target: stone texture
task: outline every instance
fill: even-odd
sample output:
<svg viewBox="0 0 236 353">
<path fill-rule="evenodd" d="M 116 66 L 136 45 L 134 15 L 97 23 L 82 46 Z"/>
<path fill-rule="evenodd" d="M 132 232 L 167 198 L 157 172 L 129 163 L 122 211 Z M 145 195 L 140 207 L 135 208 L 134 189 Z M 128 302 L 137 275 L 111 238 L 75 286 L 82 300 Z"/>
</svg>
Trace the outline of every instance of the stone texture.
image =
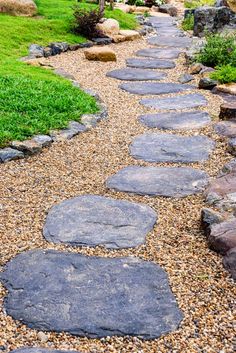
<svg viewBox="0 0 236 353">
<path fill-rule="evenodd" d="M 228 141 L 228 150 L 231 154 L 235 156 L 236 154 L 236 137 L 232 138 Z"/>
<path fill-rule="evenodd" d="M 220 112 L 219 117 L 221 120 L 235 120 L 236 122 L 236 102 L 234 103 L 230 103 L 224 102 L 226 103 L 221 104 L 220 108 Z"/>
<path fill-rule="evenodd" d="M 90 48 L 85 50 L 84 52 L 86 59 L 96 61 L 101 61 L 105 62 L 110 61 L 116 61 L 116 56 L 115 52 L 111 49 L 106 47 L 92 47 Z"/>
<path fill-rule="evenodd" d="M 142 49 L 136 52 L 136 54 L 137 56 L 153 58 L 164 59 L 174 59 L 178 58 L 181 52 L 179 49 L 171 48 L 149 48 L 145 49 Z"/>
<path fill-rule="evenodd" d="M 29 56 L 32 57 L 39 58 L 44 56 L 44 50 L 43 46 L 42 46 L 35 44 L 31 44 L 29 47 Z"/>
<path fill-rule="evenodd" d="M 199 94 L 188 94 L 188 95 L 172 97 L 164 98 L 146 98 L 141 100 L 140 103 L 147 107 L 159 109 L 165 109 L 172 110 L 185 109 L 192 108 L 200 106 L 205 106 L 207 105 L 207 101 L 203 95 Z"/>
<path fill-rule="evenodd" d="M 72 122 L 69 122 L 68 128 L 63 129 L 58 131 L 52 131 L 50 134 L 53 140 L 54 141 L 58 141 L 69 140 L 80 133 L 81 133 L 87 130 L 86 126 L 82 124 L 75 121 L 70 121 Z"/>
<path fill-rule="evenodd" d="M 131 93 L 141 95 L 158 95 L 172 93 L 177 93 L 195 89 L 194 88 L 194 86 L 190 85 L 186 85 L 175 83 L 159 83 L 153 82 L 155 83 L 142 82 L 144 83 L 125 83 L 121 85 L 120 84 L 120 88 Z"/>
<path fill-rule="evenodd" d="M 22 347 L 24 348 L 20 348 L 10 351 L 10 353 L 80 353 L 79 351 L 65 350 L 55 350 L 43 348 L 37 347 Z"/>
<path fill-rule="evenodd" d="M 164 27 L 162 26 L 169 28 L 171 27 L 176 28 L 176 26 L 174 26 L 174 20 L 170 17 L 152 16 L 148 18 L 147 17 L 146 22 L 147 24 L 153 26 L 155 28 Z"/>
<path fill-rule="evenodd" d="M 216 133 L 223 136 L 232 138 L 236 137 L 236 121 L 223 121 L 218 123 L 217 122 L 214 126 L 214 129 Z"/>
<path fill-rule="evenodd" d="M 37 12 L 37 7 L 34 1 L 32 0 L 0 0 L 0 13 L 5 13 L 16 16 L 34 16 Z"/>
<path fill-rule="evenodd" d="M 153 339 L 176 329 L 183 317 L 176 304 L 175 299 L 170 289 L 167 276 L 164 270 L 154 263 L 145 261 L 135 257 L 110 258 L 86 256 L 74 253 L 66 253 L 50 250 L 34 250 L 19 254 L 5 266 L 5 271 L 0 274 L 0 278 L 8 291 L 7 297 L 5 301 L 5 308 L 8 315 L 34 329 L 45 331 L 65 332 L 73 335 L 97 338 L 108 336 L 138 336 L 144 339 Z"/>
<path fill-rule="evenodd" d="M 225 220 L 223 215 L 220 213 L 211 209 L 207 208 L 203 208 L 201 211 L 201 225 L 203 229 L 206 236 L 210 236 L 209 235 L 211 231 L 211 226 L 215 224 L 218 224 L 224 221 Z"/>
<path fill-rule="evenodd" d="M 187 83 L 195 79 L 194 78 L 192 75 L 191 75 L 187 73 L 184 73 L 186 74 L 182 74 L 179 78 L 178 81 L 183 84 Z"/>
<path fill-rule="evenodd" d="M 11 144 L 11 145 L 13 148 L 18 150 L 24 153 L 24 154 L 31 155 L 35 154 L 40 152 L 42 148 L 42 145 L 34 140 L 32 139 L 33 140 L 17 141 L 13 141 Z"/>
<path fill-rule="evenodd" d="M 141 159 L 150 162 L 161 162 L 184 163 L 201 162 L 207 160 L 209 157 L 209 155 L 213 149 L 215 144 L 212 140 L 205 136 L 184 136 L 168 134 L 148 133 L 139 136 L 135 138 L 130 146 L 130 152 L 133 157 L 137 159 Z"/>
<path fill-rule="evenodd" d="M 34 142 L 35 141 L 43 147 L 48 147 L 53 142 L 51 137 L 47 135 L 37 135 L 33 137 Z"/>
<path fill-rule="evenodd" d="M 175 5 L 169 4 L 161 4 L 159 7 L 159 12 L 164 13 L 166 13 L 173 17 L 176 17 L 178 15 L 178 11 L 177 7 L 173 6 Z"/>
<path fill-rule="evenodd" d="M 235 247 L 236 247 L 236 218 L 235 218 L 228 221 L 213 224 L 210 228 L 210 232 L 207 238 L 209 248 L 223 255 L 224 255 L 230 250 Z"/>
<path fill-rule="evenodd" d="M 186 130 L 197 129 L 209 125 L 211 121 L 209 114 L 207 112 L 197 111 L 190 112 L 174 113 L 169 113 L 149 114 L 140 116 L 139 119 L 140 122 L 148 127 L 152 128 L 156 128 L 166 130 Z"/>
<path fill-rule="evenodd" d="M 236 247 L 227 252 L 223 259 L 223 264 L 225 268 L 229 271 L 233 279 L 236 280 Z"/>
<path fill-rule="evenodd" d="M 120 29 L 119 23 L 117 20 L 110 18 L 106 19 L 103 19 L 105 20 L 101 23 L 99 23 L 96 25 L 96 29 L 104 34 L 109 36 L 110 35 L 115 35 L 119 33 Z"/>
<path fill-rule="evenodd" d="M 191 42 L 191 39 L 187 37 L 175 37 L 160 35 L 156 36 L 154 36 L 149 38 L 148 41 L 149 44 L 154 45 L 166 47 L 182 48 L 186 48 L 190 46 Z"/>
<path fill-rule="evenodd" d="M 218 82 L 217 81 L 212 79 L 208 77 L 202 77 L 199 81 L 198 88 L 199 86 L 199 89 L 211 90 L 215 87 L 216 87 Z"/>
<path fill-rule="evenodd" d="M 103 45 L 107 45 L 111 44 L 113 40 L 111 39 L 113 38 L 107 37 L 99 37 L 97 38 L 92 38 L 92 42 L 96 43 L 96 45 L 103 46 Z M 113 60 L 106 60 L 109 61 L 115 61 Z M 99 61 L 103 61 L 105 60 L 101 60 Z"/>
<path fill-rule="evenodd" d="M 128 67 L 138 68 L 147 69 L 171 69 L 175 67 L 175 63 L 173 61 L 154 59 L 143 59 L 135 58 L 131 58 L 126 60 L 126 63 Z"/>
<path fill-rule="evenodd" d="M 221 92 L 227 93 L 232 95 L 236 95 L 236 83 L 229 83 L 227 84 L 222 84 L 217 86 L 217 90 Z"/>
<path fill-rule="evenodd" d="M 0 163 L 8 162 L 8 161 L 20 159 L 24 157 L 24 153 L 15 149 L 9 147 L 5 147 L 7 148 L 0 149 Z"/>
<path fill-rule="evenodd" d="M 195 63 L 189 67 L 189 73 L 193 75 L 198 74 L 204 69 L 204 66 L 200 63 Z"/>
<path fill-rule="evenodd" d="M 191 168 L 185 167 L 149 167 L 129 166 L 119 171 L 114 175 L 108 178 L 107 183 L 107 187 L 119 191 L 128 192 L 143 195 L 173 197 L 178 198 L 201 192 L 202 192 L 208 183 L 208 177 L 205 172 Z"/>
<path fill-rule="evenodd" d="M 119 34 L 125 38 L 125 41 L 132 41 L 138 39 L 142 38 L 141 37 L 141 36 L 138 31 L 132 30 L 120 30 Z"/>
<path fill-rule="evenodd" d="M 106 76 L 114 78 L 121 80 L 137 81 L 156 80 L 160 80 L 166 77 L 165 73 L 142 69 L 125 68 L 123 69 L 119 69 L 108 72 Z"/>
<path fill-rule="evenodd" d="M 74 246 L 94 246 L 101 245 L 107 248 L 113 248 L 117 249 L 122 248 L 134 247 L 144 243 L 146 234 L 152 230 L 157 218 L 156 214 L 149 206 L 93 195 L 85 195 L 64 201 L 58 205 L 55 206 L 49 211 L 44 228 L 43 233 L 45 237 L 49 242 L 60 243 L 65 243 Z"/>
</svg>

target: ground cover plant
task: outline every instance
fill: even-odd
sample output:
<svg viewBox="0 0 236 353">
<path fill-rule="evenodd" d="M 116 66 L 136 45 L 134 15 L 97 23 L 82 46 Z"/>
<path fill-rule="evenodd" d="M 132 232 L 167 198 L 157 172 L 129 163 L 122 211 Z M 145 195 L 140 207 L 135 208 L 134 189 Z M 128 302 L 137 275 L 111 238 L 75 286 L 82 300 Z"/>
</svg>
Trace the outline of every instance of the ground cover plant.
<svg viewBox="0 0 236 353">
<path fill-rule="evenodd" d="M 29 45 L 35 43 L 46 46 L 49 42 L 64 41 L 71 43 L 78 43 L 86 41 L 85 37 L 72 32 L 73 6 L 78 3 L 74 0 L 37 0 L 38 16 L 32 18 L 24 17 L 17 17 L 4 14 L 0 14 L 0 109 L 0 147 L 4 146 L 14 139 L 23 140 L 37 133 L 46 133 L 51 128 L 58 128 L 66 126 L 69 120 L 79 120 L 81 113 L 94 113 L 97 109 L 95 100 L 80 90 L 75 88 L 65 80 L 55 75 L 49 70 L 28 65 L 20 61 L 19 58 L 27 55 Z M 120 22 L 121 28 L 135 28 L 136 22 L 133 15 L 126 14 L 119 10 L 106 10 L 105 16 L 115 18 Z M 92 4 L 80 3 L 81 8 L 94 9 L 98 6 Z M 65 105 L 64 111 L 56 98 L 57 96 L 61 98 Z M 36 104 L 37 100 L 41 103 L 41 107 Z M 72 105 L 71 98 L 77 103 Z"/>
<path fill-rule="evenodd" d="M 187 31 L 189 30 L 193 30 L 194 26 L 194 15 L 192 14 L 188 15 L 187 16 L 182 22 L 182 26 L 181 24 L 183 30 Z"/>
</svg>

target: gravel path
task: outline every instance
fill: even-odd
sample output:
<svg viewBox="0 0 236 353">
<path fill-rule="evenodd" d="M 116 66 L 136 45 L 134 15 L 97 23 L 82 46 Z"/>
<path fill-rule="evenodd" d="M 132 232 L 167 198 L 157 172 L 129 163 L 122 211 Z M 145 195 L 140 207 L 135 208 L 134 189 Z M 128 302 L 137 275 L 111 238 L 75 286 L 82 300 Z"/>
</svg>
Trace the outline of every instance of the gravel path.
<svg viewBox="0 0 236 353">
<path fill-rule="evenodd" d="M 47 342 L 43 342 L 38 332 L 16 322 L 1 310 L 0 317 L 0 346 L 7 350 L 29 345 L 94 353 L 132 353 L 177 352 L 232 353 L 234 336 L 233 323 L 233 312 L 234 290 L 233 283 L 228 274 L 223 268 L 220 256 L 208 249 L 204 236 L 200 229 L 200 211 L 204 204 L 202 195 L 189 196 L 183 199 L 152 198 L 108 190 L 105 186 L 106 179 L 128 165 L 149 166 L 148 162 L 133 159 L 129 153 L 129 146 L 134 137 L 150 130 L 139 123 L 137 116 L 154 111 L 139 105 L 140 96 L 132 95 L 118 88 L 120 81 L 106 76 L 108 71 L 125 67 L 125 60 L 134 56 L 137 50 L 147 48 L 147 44 L 143 39 L 134 42 L 111 45 L 118 57 L 117 63 L 107 63 L 89 62 L 84 59 L 83 51 L 72 52 L 44 60 L 44 62 L 65 70 L 74 75 L 82 87 L 96 90 L 108 106 L 109 119 L 100 123 L 97 127 L 71 140 L 54 144 L 49 150 L 45 149 L 40 155 L 1 166 L 1 220 L 0 227 L 2 243 L 1 248 L 1 265 L 19 253 L 31 249 L 51 249 L 64 250 L 83 254 L 110 257 L 134 256 L 154 262 L 162 266 L 168 272 L 171 288 L 184 315 L 184 319 L 178 330 L 161 338 L 144 342 L 137 338 L 123 337 L 109 337 L 99 340 L 74 337 L 66 334 L 47 333 Z M 101 247 L 91 248 L 72 248 L 65 245 L 58 245 L 46 242 L 41 235 L 47 212 L 52 206 L 66 199 L 87 193 L 143 203 L 152 207 L 159 215 L 158 223 L 146 239 L 146 244 L 133 249 L 107 250 Z M 211 176 L 215 176 L 223 165 L 232 158 L 226 151 L 225 140 L 215 134 L 211 126 L 199 130 L 167 132 L 185 136 L 206 135 L 215 141 L 216 146 L 209 160 L 202 163 L 193 163 L 188 166 L 204 170 Z M 199 109 L 210 113 L 213 120 L 217 120 L 221 99 L 208 92 L 201 92 L 208 99 L 208 105 Z M 169 75 L 163 82 L 176 82 L 181 73 L 185 73 L 184 60 L 181 56 L 177 61 L 178 69 L 162 70 Z M 1 305 L 6 292 L 2 286 L 1 291 Z M 160 162 L 157 166 L 169 166 Z M 174 93 L 166 96 L 175 97 Z"/>
</svg>

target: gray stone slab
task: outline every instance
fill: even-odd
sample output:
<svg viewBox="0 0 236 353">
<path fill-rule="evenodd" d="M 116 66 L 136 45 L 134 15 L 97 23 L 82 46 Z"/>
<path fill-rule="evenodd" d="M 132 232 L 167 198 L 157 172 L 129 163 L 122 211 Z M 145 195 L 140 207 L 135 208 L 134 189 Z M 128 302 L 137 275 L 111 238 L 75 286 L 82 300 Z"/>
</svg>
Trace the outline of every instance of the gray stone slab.
<svg viewBox="0 0 236 353">
<path fill-rule="evenodd" d="M 130 58 L 126 60 L 126 63 L 128 67 L 138 68 L 147 69 L 171 69 L 175 67 L 175 63 L 173 61 L 156 59 L 146 59 L 134 58 Z"/>
<path fill-rule="evenodd" d="M 121 170 L 114 175 L 108 178 L 107 183 L 107 187 L 119 191 L 134 193 L 140 195 L 160 196 L 181 198 L 196 193 L 202 192 L 208 183 L 208 175 L 203 171 L 186 167 L 149 167 L 129 166 Z"/>
<path fill-rule="evenodd" d="M 154 16 L 146 19 L 146 23 L 153 26 L 155 28 L 163 26 L 170 28 L 177 28 L 174 23 L 174 19 L 170 17 L 163 17 L 159 16 L 159 17 Z"/>
<path fill-rule="evenodd" d="M 10 353 L 80 353 L 79 351 L 67 350 L 61 350 L 49 349 L 38 347 L 24 347 L 10 351 Z"/>
<path fill-rule="evenodd" d="M 191 111 L 193 112 L 169 113 L 149 114 L 143 115 L 139 117 L 139 121 L 146 126 L 152 128 L 156 128 L 166 130 L 188 130 L 201 128 L 206 126 L 211 123 L 211 118 L 207 112 L 197 111 Z"/>
<path fill-rule="evenodd" d="M 144 243 L 146 234 L 151 231 L 157 219 L 155 211 L 146 205 L 94 195 L 85 195 L 64 201 L 51 209 L 47 217 L 43 232 L 46 239 L 51 242 L 58 243 L 65 243 L 74 246 L 93 246 L 102 245 L 108 248 L 123 248 L 134 247 Z"/>
<path fill-rule="evenodd" d="M 159 80 L 163 79 L 167 76 L 165 73 L 142 69 L 129 68 L 125 68 L 123 69 L 119 69 L 108 72 L 106 76 L 114 78 L 121 80 L 138 81 L 155 80 Z"/>
<path fill-rule="evenodd" d="M 154 36 L 149 38 L 148 41 L 149 44 L 154 45 L 166 47 L 182 48 L 186 48 L 190 46 L 191 44 L 191 39 L 187 37 L 175 37 L 159 35 L 158 36 Z"/>
<path fill-rule="evenodd" d="M 136 137 L 130 146 L 130 152 L 133 157 L 137 159 L 141 159 L 150 162 L 165 162 L 184 163 L 201 162 L 207 160 L 209 156 L 215 145 L 212 140 L 205 136 L 184 136 L 168 134 L 148 133 Z"/>
<path fill-rule="evenodd" d="M 168 83 L 146 82 L 142 82 L 140 83 L 125 83 L 119 86 L 122 89 L 129 92 L 130 93 L 141 95 L 158 95 L 172 93 L 177 93 L 192 90 L 195 88 L 193 85 L 185 85 L 178 83 Z"/>
<path fill-rule="evenodd" d="M 152 108 L 155 108 L 161 110 L 170 110 L 187 109 L 194 108 L 200 106 L 205 106 L 207 105 L 207 101 L 203 95 L 199 94 L 189 94 L 185 95 L 173 97 L 163 98 L 146 98 L 141 100 L 140 103 L 145 106 Z"/>
<path fill-rule="evenodd" d="M 184 32 L 178 29 L 174 26 L 169 27 L 166 26 L 162 27 L 156 28 L 155 32 L 159 35 L 168 36 L 180 37 L 184 37 L 185 36 Z"/>
<path fill-rule="evenodd" d="M 74 253 L 68 253 L 50 250 L 33 250 L 18 255 L 5 266 L 4 272 L 0 273 L 0 279 L 8 291 L 5 301 L 5 308 L 8 315 L 34 329 L 69 333 L 73 335 L 97 338 L 108 336 L 138 336 L 144 339 L 153 339 L 176 329 L 183 317 L 177 306 L 175 298 L 170 289 L 166 272 L 158 265 L 134 257 L 110 258 L 86 256 Z"/>
<path fill-rule="evenodd" d="M 15 160 L 19 159 L 24 158 L 24 153 L 15 149 L 9 147 L 5 147 L 7 148 L 0 149 L 0 163 L 9 162 L 7 161 Z"/>
<path fill-rule="evenodd" d="M 181 52 L 179 49 L 171 48 L 145 48 L 147 49 L 142 49 L 137 51 L 136 54 L 137 56 L 153 58 L 164 59 L 174 59 L 178 58 Z"/>
</svg>

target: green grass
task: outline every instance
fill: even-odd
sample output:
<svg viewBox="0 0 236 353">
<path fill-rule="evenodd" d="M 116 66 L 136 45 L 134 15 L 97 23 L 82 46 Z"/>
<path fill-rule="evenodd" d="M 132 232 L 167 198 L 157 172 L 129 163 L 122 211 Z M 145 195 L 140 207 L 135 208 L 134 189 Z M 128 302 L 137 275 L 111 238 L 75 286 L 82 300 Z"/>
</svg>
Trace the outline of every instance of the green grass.
<svg viewBox="0 0 236 353">
<path fill-rule="evenodd" d="M 236 67 L 229 65 L 224 65 L 226 66 L 218 67 L 217 68 L 215 72 L 214 72 L 210 75 L 212 79 L 219 81 L 221 83 L 225 83 L 236 82 Z"/>
<path fill-rule="evenodd" d="M 193 30 L 194 26 L 194 15 L 188 15 L 182 22 L 181 26 L 184 31 Z"/>
<path fill-rule="evenodd" d="M 28 65 L 20 61 L 19 58 L 28 54 L 28 48 L 30 44 L 35 43 L 46 46 L 49 42 L 64 41 L 71 43 L 80 43 L 86 41 L 84 37 L 73 34 L 71 30 L 73 18 L 73 6 L 78 3 L 74 0 L 37 0 L 38 16 L 32 18 L 18 17 L 0 14 L 0 137 L 0 147 L 4 146 L 10 141 L 17 139 L 23 140 L 37 133 L 46 133 L 51 129 L 65 127 L 70 119 L 79 120 L 81 114 L 95 112 L 97 108 L 95 100 L 63 79 L 55 75 L 49 70 Z M 121 28 L 133 29 L 137 25 L 133 15 L 123 13 L 119 10 L 106 10 L 106 17 L 116 18 L 120 23 Z M 97 5 L 80 3 L 80 7 L 93 8 Z"/>
</svg>

